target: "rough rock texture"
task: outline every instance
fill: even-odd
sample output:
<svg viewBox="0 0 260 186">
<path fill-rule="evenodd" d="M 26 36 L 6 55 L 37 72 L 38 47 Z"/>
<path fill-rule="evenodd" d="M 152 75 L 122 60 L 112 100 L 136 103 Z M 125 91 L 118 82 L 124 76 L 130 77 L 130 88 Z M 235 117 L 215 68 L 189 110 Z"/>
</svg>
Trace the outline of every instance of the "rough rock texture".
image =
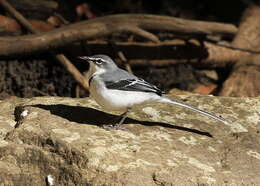
<svg viewBox="0 0 260 186">
<path fill-rule="evenodd" d="M 14 98 L 0 102 L 0 185 L 51 185 L 52 181 L 56 185 L 136 185 L 218 185 L 260 185 L 260 147 L 259 129 L 260 117 L 260 99 L 248 98 L 220 98 L 209 96 L 202 96 L 187 95 L 175 97 L 178 99 L 201 108 L 218 114 L 232 122 L 229 126 L 184 109 L 166 104 L 151 104 L 134 110 L 130 113 L 125 125 L 125 130 L 106 131 L 97 125 L 111 122 L 115 113 L 106 113 L 91 99 L 77 99 L 53 97 L 37 97 L 30 99 L 22 99 Z"/>
</svg>

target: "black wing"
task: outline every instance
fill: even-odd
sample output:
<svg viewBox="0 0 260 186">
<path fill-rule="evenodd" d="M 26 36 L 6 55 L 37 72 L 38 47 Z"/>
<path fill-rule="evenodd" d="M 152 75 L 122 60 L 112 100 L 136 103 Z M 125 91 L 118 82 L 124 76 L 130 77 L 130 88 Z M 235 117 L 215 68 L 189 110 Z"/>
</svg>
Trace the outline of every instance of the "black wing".
<svg viewBox="0 0 260 186">
<path fill-rule="evenodd" d="M 107 88 L 112 89 L 120 90 L 133 91 L 149 92 L 156 93 L 156 94 L 161 96 L 164 92 L 163 93 L 160 89 L 153 85 L 147 82 L 142 79 L 122 79 L 124 80 L 114 81 L 115 82 L 110 81 L 106 81 L 105 84 Z"/>
</svg>

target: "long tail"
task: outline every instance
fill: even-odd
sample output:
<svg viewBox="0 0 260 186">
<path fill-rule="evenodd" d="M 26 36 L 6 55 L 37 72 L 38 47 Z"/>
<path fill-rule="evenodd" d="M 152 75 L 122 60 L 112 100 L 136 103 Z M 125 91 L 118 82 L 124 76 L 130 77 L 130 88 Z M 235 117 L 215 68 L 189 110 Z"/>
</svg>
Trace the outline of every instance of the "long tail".
<svg viewBox="0 0 260 186">
<path fill-rule="evenodd" d="M 206 111 L 204 111 L 193 106 L 185 104 L 186 103 L 182 103 L 173 99 L 171 99 L 164 97 L 160 97 L 162 98 L 158 101 L 163 102 L 174 104 L 182 107 L 187 108 L 191 110 L 195 111 L 199 113 L 214 119 L 218 121 L 222 122 L 226 124 L 228 124 L 228 121 L 224 120 L 224 119 L 213 114 Z"/>
</svg>

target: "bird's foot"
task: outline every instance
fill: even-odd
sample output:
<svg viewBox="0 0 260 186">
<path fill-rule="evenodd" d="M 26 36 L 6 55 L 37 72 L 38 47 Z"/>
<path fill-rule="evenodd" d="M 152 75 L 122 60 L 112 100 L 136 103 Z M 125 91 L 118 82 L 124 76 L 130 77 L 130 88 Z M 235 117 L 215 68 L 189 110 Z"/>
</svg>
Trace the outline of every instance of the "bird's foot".
<svg viewBox="0 0 260 186">
<path fill-rule="evenodd" d="M 107 130 L 127 130 L 123 127 L 122 126 L 122 125 L 124 122 L 127 116 L 128 109 L 127 111 L 123 113 L 123 114 L 118 117 L 120 118 L 119 122 L 118 122 L 115 124 L 106 124 L 102 125 L 103 128 Z"/>
<path fill-rule="evenodd" d="M 118 123 L 116 124 L 106 124 L 102 125 L 102 127 L 103 129 L 111 131 L 112 130 L 125 130 L 127 129 L 120 124 Z"/>
</svg>

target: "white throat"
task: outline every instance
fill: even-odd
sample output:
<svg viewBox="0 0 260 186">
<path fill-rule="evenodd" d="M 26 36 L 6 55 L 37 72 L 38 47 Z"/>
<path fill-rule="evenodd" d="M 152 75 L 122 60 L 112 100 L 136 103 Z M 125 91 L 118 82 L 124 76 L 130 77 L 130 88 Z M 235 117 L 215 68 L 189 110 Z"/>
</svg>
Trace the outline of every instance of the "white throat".
<svg viewBox="0 0 260 186">
<path fill-rule="evenodd" d="M 89 83 L 89 80 L 94 76 L 102 74 L 106 72 L 106 70 L 102 68 L 101 68 L 96 65 L 90 63 L 90 67 L 88 71 L 85 76 L 87 79 Z"/>
</svg>

